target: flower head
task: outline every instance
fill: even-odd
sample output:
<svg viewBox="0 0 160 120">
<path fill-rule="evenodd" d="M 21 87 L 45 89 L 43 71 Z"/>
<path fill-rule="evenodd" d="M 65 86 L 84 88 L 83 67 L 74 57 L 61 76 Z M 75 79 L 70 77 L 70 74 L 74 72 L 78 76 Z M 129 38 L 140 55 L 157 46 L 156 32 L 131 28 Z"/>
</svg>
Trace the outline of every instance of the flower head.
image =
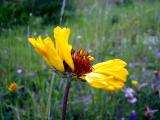
<svg viewBox="0 0 160 120">
<path fill-rule="evenodd" d="M 133 80 L 131 81 L 132 85 L 137 86 L 138 82 L 137 80 Z"/>
<path fill-rule="evenodd" d="M 14 82 L 13 82 L 8 86 L 8 90 L 12 92 L 15 91 L 16 91 L 17 87 L 17 84 Z"/>
<path fill-rule="evenodd" d="M 128 100 L 128 102 L 133 104 L 137 102 L 137 99 L 134 95 L 135 91 L 131 88 L 124 88 L 124 90 L 123 90 L 125 94 L 125 96 Z"/>
<path fill-rule="evenodd" d="M 125 92 L 125 97 L 128 97 L 126 98 L 131 97 L 129 98 L 134 97 L 134 90 L 131 88 L 127 88 L 123 91 Z"/>
<path fill-rule="evenodd" d="M 79 77 L 83 76 L 83 75 L 92 71 L 92 67 L 91 63 L 94 59 L 93 57 L 89 55 L 89 53 L 85 50 L 82 49 L 76 50 L 73 49 L 71 53 L 73 62 L 74 64 L 74 70 L 72 71 L 70 67 L 66 64 L 64 64 L 65 70 L 65 71 L 70 72 L 78 76 Z"/>
<path fill-rule="evenodd" d="M 40 53 L 48 63 L 51 66 L 57 70 L 63 72 L 68 72 L 72 74 L 72 75 L 76 75 L 79 78 L 86 80 L 89 84 L 90 85 L 97 88 L 114 91 L 123 87 L 126 80 L 127 74 L 128 76 L 128 71 L 124 68 L 127 64 L 123 61 L 119 59 L 115 59 L 96 64 L 92 66 L 92 62 L 94 59 L 93 57 L 89 55 L 89 52 L 83 49 L 82 48 L 77 50 L 73 49 L 71 45 L 68 42 L 69 37 L 70 33 L 70 29 L 68 28 L 63 28 L 57 27 L 53 30 L 54 32 L 54 37 L 55 39 L 54 43 L 50 37 L 43 39 L 41 37 L 35 38 L 31 37 L 29 38 L 29 42 L 31 43 L 38 53 Z"/>
<path fill-rule="evenodd" d="M 137 120 L 137 114 L 135 110 L 132 110 L 130 115 L 130 119 L 128 120 Z"/>
<path fill-rule="evenodd" d="M 160 111 L 157 109 L 150 109 L 149 106 L 146 106 L 144 110 L 144 117 L 147 119 L 155 120 L 156 118 L 155 117 L 155 113 Z"/>
</svg>

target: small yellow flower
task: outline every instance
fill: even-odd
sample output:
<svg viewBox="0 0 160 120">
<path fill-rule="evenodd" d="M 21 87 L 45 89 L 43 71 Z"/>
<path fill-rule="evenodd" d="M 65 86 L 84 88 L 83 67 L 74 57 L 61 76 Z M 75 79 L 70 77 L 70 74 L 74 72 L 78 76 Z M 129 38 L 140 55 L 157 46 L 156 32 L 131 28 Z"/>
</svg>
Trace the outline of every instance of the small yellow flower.
<svg viewBox="0 0 160 120">
<path fill-rule="evenodd" d="M 12 91 L 16 91 L 17 87 L 17 84 L 14 82 L 13 82 L 9 85 L 8 90 L 14 92 Z"/>
<path fill-rule="evenodd" d="M 132 85 L 136 86 L 138 83 L 138 81 L 134 80 L 131 81 Z"/>
<path fill-rule="evenodd" d="M 40 53 L 48 63 L 51 66 L 57 70 L 61 71 L 62 72 L 67 72 L 77 76 L 78 77 L 85 80 L 93 87 L 113 91 L 120 89 L 123 87 L 127 77 L 128 73 L 128 71 L 124 67 L 128 64 L 124 62 L 125 61 L 119 59 L 115 59 L 103 62 L 97 64 L 92 66 L 91 63 L 94 59 L 93 57 L 89 55 L 89 52 L 83 49 L 80 49 L 76 50 L 71 47 L 73 46 L 69 44 L 68 41 L 70 33 L 70 29 L 68 28 L 63 28 L 57 27 L 53 30 L 54 34 L 55 41 L 54 43 L 50 37 L 45 38 L 43 41 L 41 37 L 35 38 L 31 37 L 29 38 L 29 42 L 31 43 L 38 53 Z"/>
</svg>

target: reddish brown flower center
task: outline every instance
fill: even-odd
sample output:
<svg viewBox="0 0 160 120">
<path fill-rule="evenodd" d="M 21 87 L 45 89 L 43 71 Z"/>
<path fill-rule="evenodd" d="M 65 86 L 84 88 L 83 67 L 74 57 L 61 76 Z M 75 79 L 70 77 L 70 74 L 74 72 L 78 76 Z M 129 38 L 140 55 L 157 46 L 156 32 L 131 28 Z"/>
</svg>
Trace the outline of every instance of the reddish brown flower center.
<svg viewBox="0 0 160 120">
<path fill-rule="evenodd" d="M 74 65 L 74 71 L 71 71 L 71 70 L 67 64 L 65 63 L 64 62 L 65 71 L 67 72 L 71 72 L 79 77 L 83 75 L 92 71 L 92 69 L 91 62 L 93 61 L 93 57 L 89 56 L 89 53 L 86 51 L 82 49 L 78 49 L 80 50 L 75 51 L 77 50 L 72 50 L 72 51 L 71 53 Z"/>
</svg>

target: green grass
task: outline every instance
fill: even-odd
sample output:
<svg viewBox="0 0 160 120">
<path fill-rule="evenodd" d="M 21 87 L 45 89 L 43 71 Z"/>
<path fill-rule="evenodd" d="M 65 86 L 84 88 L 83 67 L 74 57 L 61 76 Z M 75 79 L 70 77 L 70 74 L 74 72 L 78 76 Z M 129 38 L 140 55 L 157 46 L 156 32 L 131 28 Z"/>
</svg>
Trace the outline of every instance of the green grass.
<svg viewBox="0 0 160 120">
<path fill-rule="evenodd" d="M 128 68 L 130 75 L 128 79 L 127 86 L 130 86 L 130 79 L 136 79 L 141 83 L 146 82 L 150 84 L 144 89 L 144 93 L 137 94 L 138 102 L 134 105 L 129 104 L 125 98 L 123 92 L 119 91 L 115 93 L 111 93 L 107 91 L 91 88 L 87 83 L 76 80 L 73 80 L 71 90 L 69 96 L 67 115 L 67 119 L 72 120 L 78 119 L 79 120 L 97 120 L 114 119 L 116 115 L 118 118 L 123 117 L 129 118 L 130 113 L 133 109 L 137 111 L 139 119 L 143 119 L 143 111 L 145 106 L 149 106 L 154 109 L 160 108 L 159 97 L 152 94 L 151 85 L 152 82 L 155 78 L 153 72 L 160 69 L 159 59 L 156 55 L 156 51 L 159 49 L 160 43 L 160 2 L 152 3 L 136 3 L 132 5 L 124 6 L 116 6 L 106 7 L 101 4 L 91 4 L 88 6 L 83 6 L 83 8 L 76 6 L 77 8 L 75 12 L 76 14 L 72 19 L 68 19 L 63 25 L 71 28 L 72 29 L 70 40 L 74 48 L 84 48 L 87 50 L 91 51 L 91 55 L 95 57 L 95 63 L 111 59 L 118 58 L 125 60 L 128 64 Z M 35 120 L 44 119 L 48 118 L 58 120 L 61 118 L 61 105 L 66 79 L 56 73 L 53 79 L 53 71 L 48 66 L 41 56 L 36 53 L 32 47 L 28 44 L 27 37 L 28 26 L 17 26 L 10 29 L 4 29 L 0 34 L 0 84 L 0 120 L 6 120 L 10 119 Z M 29 25 L 29 31 L 31 35 L 36 36 L 41 35 L 44 37 L 48 34 L 53 37 L 52 28 L 53 30 L 54 25 L 42 26 L 31 21 Z M 6 87 L 14 80 L 20 87 L 16 93 L 10 93 Z M 24 71 L 19 75 L 15 70 L 20 68 Z M 90 97 L 88 104 L 85 104 L 85 100 Z M 160 119 L 160 115 L 156 112 L 156 117 Z M 51 81 L 53 81 L 53 86 L 51 89 Z M 152 76 L 150 77 L 144 77 L 144 75 Z M 81 36 L 81 39 L 78 39 L 77 36 Z"/>
</svg>

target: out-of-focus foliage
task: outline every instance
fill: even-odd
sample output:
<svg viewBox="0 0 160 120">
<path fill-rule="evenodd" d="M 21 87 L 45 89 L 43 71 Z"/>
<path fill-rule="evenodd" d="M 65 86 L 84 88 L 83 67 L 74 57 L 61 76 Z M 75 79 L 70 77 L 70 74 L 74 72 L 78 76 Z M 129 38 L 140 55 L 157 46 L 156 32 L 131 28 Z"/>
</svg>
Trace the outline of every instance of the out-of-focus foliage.
<svg viewBox="0 0 160 120">
<path fill-rule="evenodd" d="M 28 22 L 34 22 L 36 21 L 30 18 L 34 17 L 34 19 L 38 19 L 40 20 L 42 24 L 49 24 L 47 23 L 57 24 L 59 23 L 61 7 L 62 7 L 62 0 L 4 0 L 0 2 L 0 27 L 8 27 L 11 25 L 16 25 L 20 24 L 25 25 L 23 24 L 28 24 Z M 74 8 L 69 3 L 68 1 L 65 8 L 66 14 L 63 15 L 66 17 L 68 17 L 72 14 L 68 14 L 67 11 L 70 11 Z"/>
</svg>

